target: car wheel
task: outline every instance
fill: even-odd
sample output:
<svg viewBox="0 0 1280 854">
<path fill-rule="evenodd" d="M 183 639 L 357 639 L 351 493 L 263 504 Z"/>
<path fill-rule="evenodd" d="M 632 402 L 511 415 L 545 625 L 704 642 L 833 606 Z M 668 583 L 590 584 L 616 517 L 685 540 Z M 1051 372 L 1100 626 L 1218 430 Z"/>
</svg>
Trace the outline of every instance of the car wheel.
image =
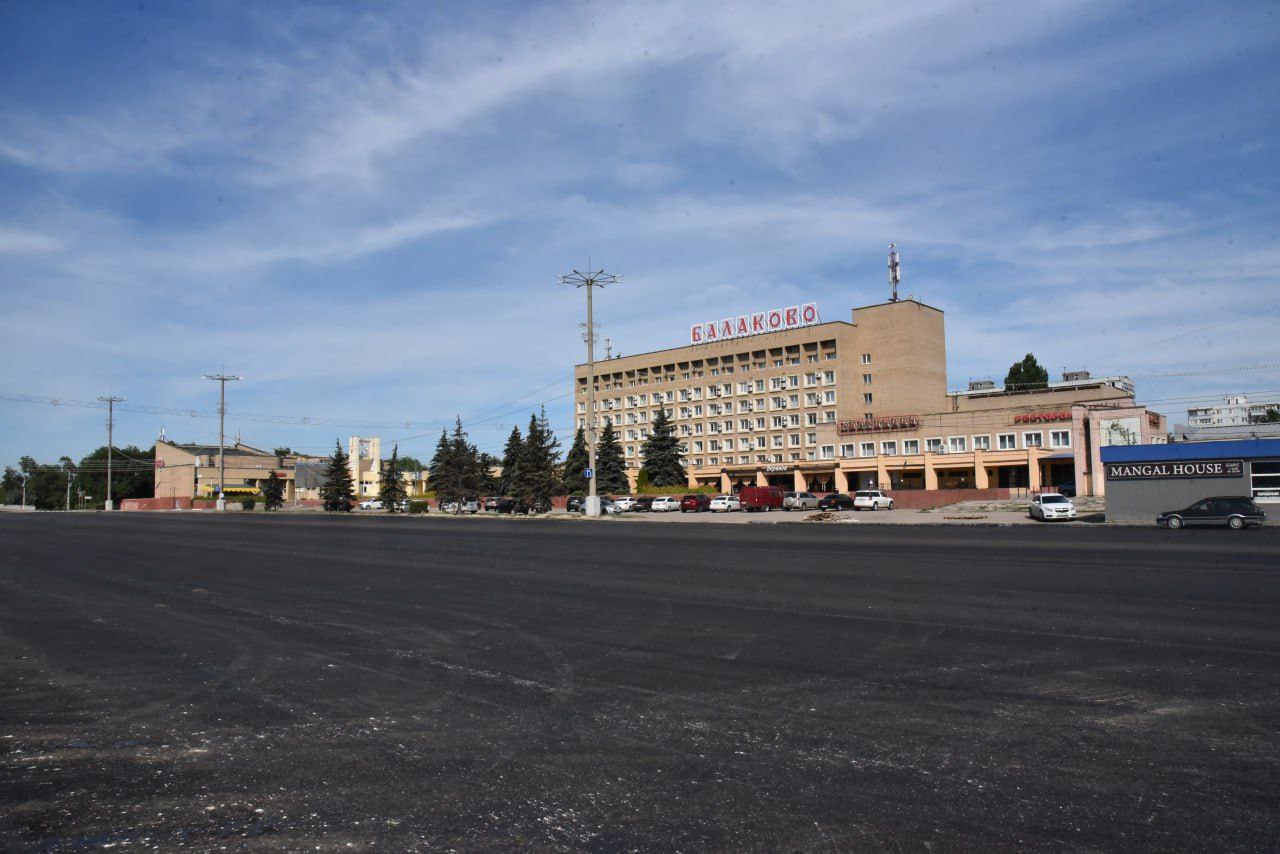
<svg viewBox="0 0 1280 854">
<path fill-rule="evenodd" d="M 1170 529 L 1180 529 L 1184 527 L 1184 522 L 1182 518 L 1178 516 L 1170 516 L 1166 523 Z"/>
<path fill-rule="evenodd" d="M 1245 527 L 1245 523 L 1242 517 L 1234 516 L 1229 518 L 1228 523 L 1229 528 L 1236 530 L 1240 530 Z"/>
<path fill-rule="evenodd" d="M 894 503 L 892 500 L 889 503 L 888 508 L 891 512 L 894 508 Z"/>
</svg>

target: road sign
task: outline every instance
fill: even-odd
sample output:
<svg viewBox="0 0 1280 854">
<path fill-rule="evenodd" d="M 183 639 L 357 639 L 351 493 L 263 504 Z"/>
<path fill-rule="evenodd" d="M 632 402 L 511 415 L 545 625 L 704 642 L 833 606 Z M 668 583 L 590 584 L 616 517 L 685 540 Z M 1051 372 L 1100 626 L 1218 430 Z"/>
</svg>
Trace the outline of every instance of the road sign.
<svg viewBox="0 0 1280 854">
<path fill-rule="evenodd" d="M 584 479 L 591 479 L 594 473 L 592 469 L 586 468 L 583 472 Z"/>
</svg>

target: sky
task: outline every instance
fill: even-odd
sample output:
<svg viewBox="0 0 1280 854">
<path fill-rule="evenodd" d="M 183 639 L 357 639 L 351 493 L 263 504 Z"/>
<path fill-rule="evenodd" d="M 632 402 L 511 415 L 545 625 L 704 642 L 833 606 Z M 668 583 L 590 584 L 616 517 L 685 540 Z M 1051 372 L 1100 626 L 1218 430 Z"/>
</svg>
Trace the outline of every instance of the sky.
<svg viewBox="0 0 1280 854">
<path fill-rule="evenodd" d="M 228 386 L 228 433 L 253 444 L 324 453 L 351 434 L 376 435 L 425 460 L 444 424 L 461 415 L 480 449 L 498 452 L 511 428 L 544 404 L 553 427 L 568 433 L 570 366 L 583 360 L 584 295 L 556 278 L 589 263 L 624 277 L 595 296 L 600 335 L 625 355 L 684 344 L 694 322 L 816 300 L 825 320 L 849 319 L 849 308 L 884 300 L 887 243 L 902 252 L 903 292 L 946 311 L 950 385 L 994 377 L 1030 351 L 1048 368 L 1134 376 L 1140 400 L 1180 421 L 1188 403 L 1235 392 L 1280 396 L 1280 7 L 1271 2 L 861 2 L 349 3 L 0 3 L 0 459 L 78 457 L 105 443 L 105 413 L 76 403 L 119 394 L 115 443 L 149 446 L 163 428 L 169 440 L 217 442 L 217 371 L 245 377 Z"/>
</svg>

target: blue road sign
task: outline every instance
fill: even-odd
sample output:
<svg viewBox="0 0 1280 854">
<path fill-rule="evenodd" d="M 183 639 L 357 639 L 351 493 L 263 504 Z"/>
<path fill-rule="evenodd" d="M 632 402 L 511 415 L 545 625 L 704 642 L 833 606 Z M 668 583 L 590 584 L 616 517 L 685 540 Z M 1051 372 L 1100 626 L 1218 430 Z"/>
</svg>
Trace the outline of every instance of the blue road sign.
<svg viewBox="0 0 1280 854">
<path fill-rule="evenodd" d="M 591 479 L 594 473 L 592 469 L 586 468 L 583 472 L 583 477 L 588 480 Z"/>
</svg>

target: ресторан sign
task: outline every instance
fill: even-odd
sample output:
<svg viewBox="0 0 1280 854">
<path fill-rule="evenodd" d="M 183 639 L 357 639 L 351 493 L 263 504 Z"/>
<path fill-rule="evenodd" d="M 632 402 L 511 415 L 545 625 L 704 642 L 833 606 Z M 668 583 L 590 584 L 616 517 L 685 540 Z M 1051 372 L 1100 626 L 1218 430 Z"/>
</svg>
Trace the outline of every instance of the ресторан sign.
<svg viewBox="0 0 1280 854">
<path fill-rule="evenodd" d="M 1243 460 L 1209 460 L 1204 461 L 1153 462 L 1149 463 L 1108 463 L 1106 469 L 1107 480 L 1126 480 L 1192 478 L 1239 477 L 1244 475 Z"/>
</svg>

